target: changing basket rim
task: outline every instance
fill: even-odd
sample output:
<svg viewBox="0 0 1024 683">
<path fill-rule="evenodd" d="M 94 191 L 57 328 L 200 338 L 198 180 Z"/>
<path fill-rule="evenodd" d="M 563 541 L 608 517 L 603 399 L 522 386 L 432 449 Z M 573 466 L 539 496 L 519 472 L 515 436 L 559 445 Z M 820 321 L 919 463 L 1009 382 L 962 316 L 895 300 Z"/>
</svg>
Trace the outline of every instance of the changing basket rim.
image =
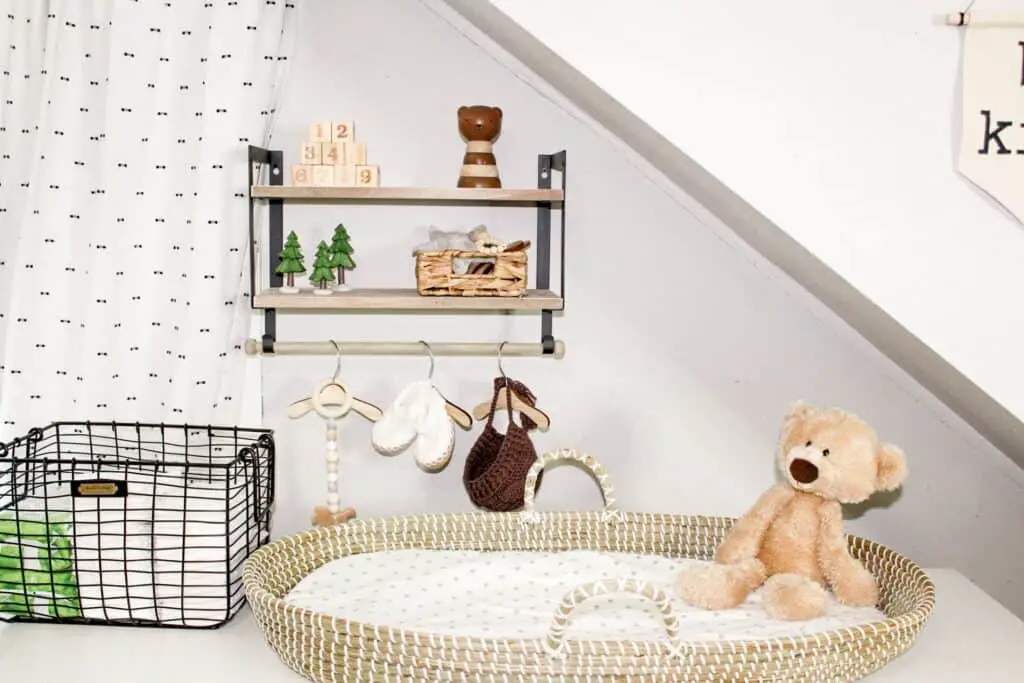
<svg viewBox="0 0 1024 683">
<path fill-rule="evenodd" d="M 317 629 L 345 639 L 397 643 L 408 640 L 433 643 L 446 649 L 457 650 L 467 648 L 506 652 L 513 644 L 523 656 L 543 653 L 542 640 L 454 635 L 362 622 L 317 612 L 290 604 L 264 587 L 263 571 L 274 571 L 270 561 L 278 554 L 316 553 L 330 546 L 325 540 L 416 526 L 438 530 L 479 524 L 481 531 L 507 529 L 520 524 L 520 513 L 515 511 L 416 514 L 355 519 L 342 525 L 304 531 L 272 541 L 254 552 L 246 562 L 243 571 L 243 585 L 254 611 L 266 610 Z M 850 546 L 860 554 L 875 555 L 907 576 L 916 593 L 906 613 L 850 627 L 843 627 L 806 635 L 753 639 L 729 639 L 718 641 L 680 641 L 679 653 L 685 656 L 713 653 L 739 655 L 747 654 L 770 655 L 777 653 L 831 649 L 887 638 L 904 638 L 919 631 L 931 616 L 935 601 L 934 582 L 916 562 L 884 545 L 859 536 L 847 535 Z M 668 652 L 668 645 L 660 642 L 630 639 L 610 640 L 567 638 L 565 644 L 567 656 L 613 660 L 622 657 L 616 653 L 626 649 L 653 654 Z M 653 525 L 670 521 L 683 526 L 716 527 L 730 526 L 737 518 L 730 517 L 622 511 L 621 524 L 641 524 L 650 533 Z M 566 528 L 567 524 L 588 526 L 607 523 L 600 511 L 535 511 L 535 529 Z M 382 551 L 370 550 L 365 553 L 349 553 L 323 559 L 319 566 L 343 557 Z M 422 547 L 397 543 L 395 549 Z"/>
</svg>

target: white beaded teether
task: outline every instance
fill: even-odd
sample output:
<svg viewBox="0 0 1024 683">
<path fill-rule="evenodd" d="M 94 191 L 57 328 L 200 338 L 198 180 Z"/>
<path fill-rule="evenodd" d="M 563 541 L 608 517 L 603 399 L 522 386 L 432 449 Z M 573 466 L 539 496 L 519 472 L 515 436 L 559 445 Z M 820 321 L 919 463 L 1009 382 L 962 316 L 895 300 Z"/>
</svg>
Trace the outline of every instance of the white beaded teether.
<svg viewBox="0 0 1024 683">
<path fill-rule="evenodd" d="M 354 397 L 346 384 L 338 378 L 340 367 L 340 350 L 334 375 L 329 379 L 319 383 L 314 392 L 310 396 L 295 402 L 288 409 L 289 418 L 297 419 L 313 411 L 326 421 L 325 446 L 326 486 L 327 510 L 332 521 L 343 521 L 340 506 L 338 463 L 340 459 L 339 453 L 337 421 L 353 410 L 367 419 L 375 422 L 381 418 L 382 412 L 378 407 Z"/>
</svg>

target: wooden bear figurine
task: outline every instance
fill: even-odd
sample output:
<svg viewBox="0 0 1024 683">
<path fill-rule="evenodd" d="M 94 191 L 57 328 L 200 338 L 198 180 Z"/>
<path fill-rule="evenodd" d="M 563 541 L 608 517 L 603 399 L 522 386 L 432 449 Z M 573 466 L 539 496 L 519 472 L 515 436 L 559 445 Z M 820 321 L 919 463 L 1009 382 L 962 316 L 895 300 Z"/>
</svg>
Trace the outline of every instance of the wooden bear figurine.
<svg viewBox="0 0 1024 683">
<path fill-rule="evenodd" d="M 466 143 L 466 147 L 458 183 L 458 188 L 501 188 L 501 183 L 495 157 L 493 153 L 493 142 L 500 136 L 502 121 L 502 110 L 498 107 L 476 105 L 478 106 L 461 106 L 458 110 L 459 131 Z"/>
</svg>

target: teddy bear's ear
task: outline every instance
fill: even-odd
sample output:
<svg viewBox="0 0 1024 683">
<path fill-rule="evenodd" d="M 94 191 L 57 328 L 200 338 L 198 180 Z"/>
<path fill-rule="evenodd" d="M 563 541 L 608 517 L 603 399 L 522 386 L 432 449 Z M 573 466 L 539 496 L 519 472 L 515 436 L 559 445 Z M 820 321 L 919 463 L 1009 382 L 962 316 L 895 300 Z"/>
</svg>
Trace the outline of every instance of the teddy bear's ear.
<svg viewBox="0 0 1024 683">
<path fill-rule="evenodd" d="M 790 404 L 784 416 L 783 423 L 787 428 L 798 422 L 804 421 L 817 413 L 817 409 L 802 400 L 796 400 Z"/>
<path fill-rule="evenodd" d="M 468 106 L 460 106 L 457 111 L 457 113 L 460 117 L 468 110 Z"/>
<path fill-rule="evenodd" d="M 908 472 L 908 468 L 905 455 L 901 448 L 895 445 L 886 443 L 879 447 L 877 455 L 877 488 L 884 490 L 893 490 L 900 487 L 906 479 Z"/>
<path fill-rule="evenodd" d="M 780 448 L 785 446 L 795 428 L 817 413 L 817 409 L 801 400 L 797 400 L 790 404 L 783 418 L 779 436 Z"/>
<path fill-rule="evenodd" d="M 503 113 L 501 108 L 499 107 L 494 107 L 495 110 L 499 118 L 503 118 Z"/>
</svg>

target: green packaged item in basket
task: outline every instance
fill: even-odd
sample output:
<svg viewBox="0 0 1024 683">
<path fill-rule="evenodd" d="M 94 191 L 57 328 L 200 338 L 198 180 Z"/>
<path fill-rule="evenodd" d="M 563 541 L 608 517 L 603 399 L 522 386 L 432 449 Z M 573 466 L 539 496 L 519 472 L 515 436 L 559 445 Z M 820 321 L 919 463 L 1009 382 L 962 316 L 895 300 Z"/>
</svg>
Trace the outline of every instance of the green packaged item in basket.
<svg viewBox="0 0 1024 683">
<path fill-rule="evenodd" d="M 74 572 L 70 525 L 66 518 L 51 519 L 41 515 L 15 515 L 7 513 L 0 515 L 0 618 L 12 618 L 42 612 L 54 617 L 75 617 L 81 614 L 77 584 Z"/>
</svg>

